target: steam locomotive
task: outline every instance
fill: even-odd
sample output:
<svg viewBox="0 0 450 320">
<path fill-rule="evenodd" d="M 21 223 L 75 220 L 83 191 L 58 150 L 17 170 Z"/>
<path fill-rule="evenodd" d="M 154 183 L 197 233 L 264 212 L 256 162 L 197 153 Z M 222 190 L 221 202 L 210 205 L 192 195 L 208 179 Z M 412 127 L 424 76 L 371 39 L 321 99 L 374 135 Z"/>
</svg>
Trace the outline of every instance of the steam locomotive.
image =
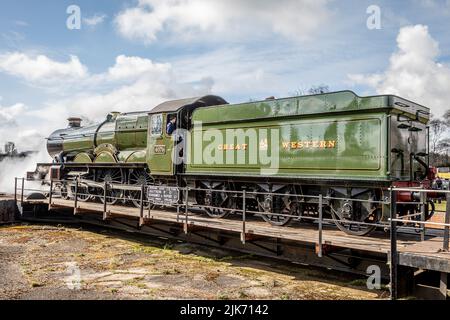
<svg viewBox="0 0 450 320">
<path fill-rule="evenodd" d="M 80 118 L 70 118 L 68 128 L 55 131 L 48 139 L 47 148 L 54 163 L 39 164 L 36 173 L 43 179 L 53 179 L 64 197 L 74 197 L 74 179 L 80 179 L 79 201 L 102 201 L 100 186 L 105 183 L 145 186 L 154 190 L 169 188 L 181 189 L 187 186 L 194 190 L 189 199 L 211 217 L 222 218 L 237 212 L 236 208 L 244 204 L 242 190 L 246 190 L 246 205 L 249 211 L 259 212 L 268 223 L 279 226 L 288 224 L 293 219 L 318 215 L 318 195 L 323 195 L 325 212 L 333 218 L 338 228 L 351 235 L 366 235 L 375 229 L 374 224 L 387 220 L 389 209 L 382 201 L 388 198 L 388 187 L 419 187 L 429 184 L 428 145 L 429 108 L 393 95 L 360 97 L 349 90 L 322 94 L 231 104 L 215 95 L 164 102 L 148 111 L 124 113 L 111 112 L 101 124 L 82 127 Z M 136 191 L 109 189 L 107 203 L 129 202 L 139 205 L 139 197 Z M 419 200 L 416 194 L 409 192 L 399 193 L 399 199 L 410 204 L 399 205 L 398 210 L 402 214 L 418 211 Z M 428 219 L 433 212 L 427 212 Z"/>
</svg>

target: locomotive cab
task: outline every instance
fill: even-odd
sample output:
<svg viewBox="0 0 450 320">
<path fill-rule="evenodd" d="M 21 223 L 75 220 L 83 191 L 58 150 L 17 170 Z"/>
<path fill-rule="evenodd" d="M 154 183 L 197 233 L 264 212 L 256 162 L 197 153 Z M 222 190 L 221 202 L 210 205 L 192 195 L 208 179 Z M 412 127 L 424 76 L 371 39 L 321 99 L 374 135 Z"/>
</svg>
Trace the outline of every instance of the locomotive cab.
<svg viewBox="0 0 450 320">
<path fill-rule="evenodd" d="M 165 102 L 157 106 L 149 113 L 148 120 L 149 124 L 147 142 L 147 164 L 150 169 L 152 176 L 172 176 L 183 171 L 183 156 L 185 155 L 184 144 L 185 141 L 184 132 L 190 129 L 192 112 L 199 107 L 221 105 L 228 104 L 225 100 L 217 96 L 210 95 L 204 97 L 178 100 Z M 167 130 L 171 127 L 170 121 L 176 117 L 176 121 L 173 129 Z"/>
</svg>

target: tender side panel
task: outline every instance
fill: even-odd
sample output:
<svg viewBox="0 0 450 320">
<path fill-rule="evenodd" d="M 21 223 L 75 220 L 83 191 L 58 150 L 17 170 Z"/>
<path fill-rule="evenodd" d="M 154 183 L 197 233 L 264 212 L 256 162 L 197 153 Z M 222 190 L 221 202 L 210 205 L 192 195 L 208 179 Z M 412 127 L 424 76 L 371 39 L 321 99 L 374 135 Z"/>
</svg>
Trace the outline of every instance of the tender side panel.
<svg viewBox="0 0 450 320">
<path fill-rule="evenodd" d="M 387 179 L 387 139 L 386 134 L 387 118 L 384 113 L 373 114 L 345 115 L 338 115 L 323 117 L 295 119 L 289 118 L 267 121 L 255 121 L 244 123 L 232 123 L 217 125 L 196 126 L 191 132 L 189 144 L 189 155 L 187 173 L 210 174 L 241 174 L 302 177 L 308 176 L 345 179 L 366 178 L 377 180 Z"/>
</svg>

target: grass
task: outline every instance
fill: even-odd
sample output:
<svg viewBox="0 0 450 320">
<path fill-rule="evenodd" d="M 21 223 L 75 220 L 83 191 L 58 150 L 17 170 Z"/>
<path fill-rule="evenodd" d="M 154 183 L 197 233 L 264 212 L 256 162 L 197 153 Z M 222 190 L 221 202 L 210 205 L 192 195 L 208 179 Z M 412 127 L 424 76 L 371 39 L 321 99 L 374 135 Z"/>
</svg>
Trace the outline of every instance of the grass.
<svg viewBox="0 0 450 320">
<path fill-rule="evenodd" d="M 149 260 L 151 259 L 144 261 L 140 264 L 143 266 L 153 266 L 157 264 L 155 260 Z"/>
<path fill-rule="evenodd" d="M 152 254 L 156 252 L 161 249 L 159 249 L 154 247 L 140 245 L 137 245 L 133 246 L 133 251 L 139 253 L 141 253 Z"/>
<path fill-rule="evenodd" d="M 120 258 L 115 257 L 111 259 L 109 263 L 109 268 L 111 269 L 113 269 L 117 268 L 123 264 L 120 259 Z"/>
<path fill-rule="evenodd" d="M 230 299 L 228 295 L 225 293 L 220 293 L 217 295 L 217 299 L 220 300 L 228 300 Z"/>
<path fill-rule="evenodd" d="M 253 279 L 257 278 L 265 273 L 261 271 L 256 269 L 253 269 L 245 267 L 240 267 L 242 268 L 238 268 L 238 273 L 243 276 L 252 278 Z"/>
<path fill-rule="evenodd" d="M 367 287 L 367 279 L 357 279 L 350 281 L 349 284 L 350 286 Z"/>
<path fill-rule="evenodd" d="M 173 248 L 173 244 L 169 243 L 167 243 L 163 246 L 163 250 L 171 250 Z"/>
<path fill-rule="evenodd" d="M 255 258 L 253 254 L 244 254 L 246 255 L 234 256 L 227 256 L 220 258 L 215 259 L 216 261 L 223 262 L 230 261 L 235 260 L 233 261 L 249 259 Z"/>
<path fill-rule="evenodd" d="M 445 212 L 446 210 L 446 201 L 442 201 L 440 204 L 436 202 L 435 205 L 436 211 L 440 211 Z"/>
<path fill-rule="evenodd" d="M 163 271 L 162 272 L 163 275 L 167 275 L 180 274 L 181 272 L 181 271 L 175 268 L 171 268 L 173 269 L 167 269 Z"/>
<path fill-rule="evenodd" d="M 135 286 L 140 289 L 147 289 L 147 285 L 146 285 L 143 283 L 136 283 Z"/>
<path fill-rule="evenodd" d="M 356 279 L 351 281 L 347 284 L 350 286 L 358 287 L 362 287 L 367 288 L 367 279 Z M 389 289 L 388 285 L 384 284 L 380 284 L 380 290 L 384 291 L 389 290 Z"/>
<path fill-rule="evenodd" d="M 281 300 L 290 300 L 290 296 L 286 293 L 283 293 L 280 297 Z"/>
<path fill-rule="evenodd" d="M 131 279 L 124 282 L 125 285 L 133 286 L 143 289 L 147 288 L 145 287 L 147 286 L 139 281 L 142 281 L 146 278 L 144 277 L 139 277 L 137 278 Z"/>
</svg>

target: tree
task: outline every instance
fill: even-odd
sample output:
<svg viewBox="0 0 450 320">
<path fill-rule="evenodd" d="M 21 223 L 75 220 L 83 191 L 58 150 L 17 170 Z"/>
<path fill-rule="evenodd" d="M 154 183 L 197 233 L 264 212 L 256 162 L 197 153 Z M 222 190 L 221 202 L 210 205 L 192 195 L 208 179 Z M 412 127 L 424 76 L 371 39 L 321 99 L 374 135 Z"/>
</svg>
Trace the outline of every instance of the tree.
<svg viewBox="0 0 450 320">
<path fill-rule="evenodd" d="M 450 127 L 450 110 L 447 110 L 442 118 L 436 118 L 432 115 L 429 123 L 430 137 L 430 155 L 431 165 L 436 166 L 441 166 L 448 165 L 448 153 L 450 149 L 450 137 L 449 133 Z"/>
<path fill-rule="evenodd" d="M 312 95 L 317 94 L 321 94 L 330 92 L 329 86 L 322 84 L 317 86 L 312 86 L 308 91 L 308 93 Z"/>
<path fill-rule="evenodd" d="M 304 87 L 300 87 L 298 88 L 294 91 L 291 94 L 295 96 L 314 95 L 317 94 L 329 93 L 330 91 L 329 85 L 321 84 L 319 85 L 315 85 L 307 89 Z"/>
<path fill-rule="evenodd" d="M 450 138 L 443 138 L 445 139 L 441 139 L 438 144 L 438 150 L 440 151 L 442 158 L 441 156 L 441 161 L 439 161 L 440 164 L 444 166 L 446 166 L 450 165 L 449 160 L 450 142 Z"/>
<path fill-rule="evenodd" d="M 432 118 L 429 124 L 430 130 L 430 141 L 431 151 L 435 154 L 438 150 L 438 145 L 440 140 L 441 140 L 443 133 L 447 130 L 447 126 L 446 122 L 440 119 L 434 118 L 432 116 Z"/>
<path fill-rule="evenodd" d="M 450 109 L 445 112 L 443 117 L 445 122 L 446 122 L 448 127 L 450 127 Z"/>
</svg>

